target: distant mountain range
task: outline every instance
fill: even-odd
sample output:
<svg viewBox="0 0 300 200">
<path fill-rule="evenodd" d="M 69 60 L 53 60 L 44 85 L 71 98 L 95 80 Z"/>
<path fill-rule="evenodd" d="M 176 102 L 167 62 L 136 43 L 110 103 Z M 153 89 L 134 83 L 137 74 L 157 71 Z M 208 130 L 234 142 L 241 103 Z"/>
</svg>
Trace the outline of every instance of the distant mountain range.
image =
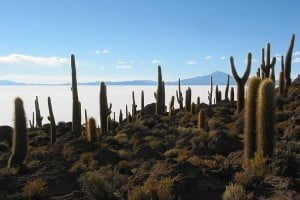
<svg viewBox="0 0 300 200">
<path fill-rule="evenodd" d="M 213 79 L 213 84 L 216 85 L 225 85 L 227 81 L 227 74 L 223 72 L 217 71 L 211 74 L 204 76 L 186 79 L 182 79 L 181 81 L 181 85 L 209 85 L 210 83 L 210 78 L 212 75 Z M 156 81 L 146 80 L 134 80 L 132 81 L 120 81 L 118 82 L 108 81 L 105 83 L 108 85 L 156 85 Z M 13 81 L 5 80 L 0 80 L 0 85 L 70 85 L 70 83 L 60 84 L 38 84 L 22 83 L 18 83 Z M 98 85 L 101 83 L 98 81 L 95 82 L 79 83 L 79 85 Z M 178 84 L 178 80 L 174 81 L 172 81 L 166 82 L 166 85 L 176 85 Z M 230 76 L 230 85 L 235 85 L 235 82 L 232 76 Z"/>
</svg>

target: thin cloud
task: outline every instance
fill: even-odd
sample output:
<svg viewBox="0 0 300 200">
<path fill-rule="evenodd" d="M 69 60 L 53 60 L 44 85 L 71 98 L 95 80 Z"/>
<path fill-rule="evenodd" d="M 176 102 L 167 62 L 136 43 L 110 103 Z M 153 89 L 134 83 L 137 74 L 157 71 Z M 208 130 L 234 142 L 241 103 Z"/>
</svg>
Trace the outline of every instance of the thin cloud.
<svg viewBox="0 0 300 200">
<path fill-rule="evenodd" d="M 206 56 L 203 58 L 208 59 L 212 59 L 212 56 Z"/>
<path fill-rule="evenodd" d="M 131 69 L 131 65 L 118 65 L 114 68 L 119 69 L 127 69 L 127 70 Z"/>
<path fill-rule="evenodd" d="M 98 68 L 102 70 L 105 69 L 105 67 L 101 67 L 103 66 L 100 67 Z"/>
<path fill-rule="evenodd" d="M 2 64 L 21 65 L 31 65 L 38 66 L 53 67 L 57 67 L 65 65 L 69 63 L 69 59 L 62 57 L 45 57 L 28 55 L 13 53 L 12 54 L 5 56 L 1 56 L 0 59 L 0 65 L 2 62 Z"/>
<path fill-rule="evenodd" d="M 221 56 L 220 59 L 223 60 L 227 58 L 225 56 Z"/>
<path fill-rule="evenodd" d="M 194 65 L 198 63 L 192 60 L 188 60 L 187 62 L 186 60 L 186 64 L 190 65 Z"/>
<path fill-rule="evenodd" d="M 292 55 L 296 56 L 300 56 L 300 51 L 297 51 Z"/>
<path fill-rule="evenodd" d="M 298 57 L 294 59 L 293 62 L 294 63 L 300 63 L 300 57 Z"/>
<path fill-rule="evenodd" d="M 102 50 L 96 50 L 89 53 L 93 54 L 106 54 L 110 53 L 110 50 L 106 49 Z"/>
<path fill-rule="evenodd" d="M 152 60 L 153 65 L 154 64 L 158 64 L 162 62 L 161 61 L 157 59 L 156 59 Z"/>
<path fill-rule="evenodd" d="M 110 53 L 110 50 L 106 49 L 104 51 L 103 49 L 101 53 L 103 54 L 107 54 Z"/>
<path fill-rule="evenodd" d="M 116 64 L 122 65 L 127 63 L 124 61 L 117 61 Z"/>
</svg>

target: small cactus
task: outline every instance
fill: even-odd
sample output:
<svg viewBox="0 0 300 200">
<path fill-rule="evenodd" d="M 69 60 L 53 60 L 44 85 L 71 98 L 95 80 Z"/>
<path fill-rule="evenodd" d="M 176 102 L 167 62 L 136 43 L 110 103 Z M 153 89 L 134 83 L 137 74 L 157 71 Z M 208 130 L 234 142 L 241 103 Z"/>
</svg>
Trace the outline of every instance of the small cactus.
<svg viewBox="0 0 300 200">
<path fill-rule="evenodd" d="M 241 112 L 244 107 L 245 89 L 245 84 L 247 81 L 250 74 L 251 68 L 252 53 L 248 53 L 247 64 L 246 69 L 242 77 L 239 77 L 236 71 L 235 65 L 234 63 L 234 59 L 231 55 L 230 60 L 231 68 L 233 76 L 235 79 L 237 83 L 237 109 L 238 113 Z"/>
<path fill-rule="evenodd" d="M 203 129 L 204 130 L 205 129 L 206 121 L 205 114 L 203 110 L 202 109 L 199 113 L 198 118 L 198 127 L 199 129 Z"/>
<path fill-rule="evenodd" d="M 144 92 L 142 89 L 141 94 L 141 113 L 140 113 L 142 117 L 144 114 Z"/>
<path fill-rule="evenodd" d="M 219 94 L 218 85 L 216 85 L 215 94 L 215 100 L 216 102 L 214 103 L 218 104 L 219 102 Z"/>
<path fill-rule="evenodd" d="M 22 99 L 20 98 L 16 98 L 15 101 L 15 113 L 14 128 L 12 140 L 12 152 L 8 161 L 8 168 L 10 168 L 16 166 L 22 166 L 27 153 L 27 135 L 26 118 Z"/>
<path fill-rule="evenodd" d="M 248 80 L 248 88 L 246 101 L 245 108 L 244 119 L 245 123 L 244 128 L 244 157 L 246 161 L 253 158 L 256 147 L 256 114 L 258 91 L 261 81 L 261 79 L 257 77 L 253 77 Z"/>
<path fill-rule="evenodd" d="M 279 77 L 279 92 L 281 95 L 284 94 L 284 87 L 285 83 L 284 76 L 284 58 L 285 57 L 281 56 L 281 69 Z"/>
<path fill-rule="evenodd" d="M 92 118 L 89 118 L 87 126 L 87 135 L 88 141 L 92 142 L 94 142 L 92 143 L 97 142 L 97 132 L 95 119 L 91 117 Z"/>
<path fill-rule="evenodd" d="M 265 79 L 260 85 L 258 97 L 257 110 L 257 149 L 258 153 L 264 156 L 272 156 L 274 147 L 274 136 L 275 106 L 275 87 L 273 82 L 269 79 Z"/>
<path fill-rule="evenodd" d="M 119 119 L 119 124 L 122 124 L 123 120 L 123 116 L 122 111 L 120 108 Z"/>
<path fill-rule="evenodd" d="M 256 74 L 256 75 L 259 79 L 261 76 L 260 68 L 258 68 Z"/>
<path fill-rule="evenodd" d="M 231 87 L 230 92 L 230 102 L 234 102 L 234 87 Z"/>
</svg>

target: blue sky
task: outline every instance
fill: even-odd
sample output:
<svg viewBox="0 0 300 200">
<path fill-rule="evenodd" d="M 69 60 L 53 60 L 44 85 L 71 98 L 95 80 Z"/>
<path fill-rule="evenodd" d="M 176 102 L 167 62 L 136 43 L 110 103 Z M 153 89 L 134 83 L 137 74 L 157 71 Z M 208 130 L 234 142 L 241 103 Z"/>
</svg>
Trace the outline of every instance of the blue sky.
<svg viewBox="0 0 300 200">
<path fill-rule="evenodd" d="M 246 56 L 249 51 L 253 53 L 252 73 L 254 73 L 260 61 L 261 48 L 269 41 L 272 45 L 272 56 L 285 54 L 292 33 L 296 33 L 295 53 L 292 74 L 299 74 L 300 58 L 300 47 L 298 41 L 300 35 L 299 16 L 300 0 L 229 0 L 225 1 L 219 0 L 117 0 L 97 1 L 87 0 L 83 1 L 75 0 L 2 0 L 0 10 L 0 79 L 6 79 L 24 82 L 70 82 L 70 55 L 74 52 L 78 65 L 78 78 L 81 82 L 101 80 L 138 80 L 142 79 L 155 80 L 157 75 L 157 65 L 162 64 L 164 80 L 175 80 L 180 77 L 186 78 L 205 75 L 217 70 L 230 73 L 229 56 L 234 55 L 240 74 L 244 69 Z"/>
</svg>

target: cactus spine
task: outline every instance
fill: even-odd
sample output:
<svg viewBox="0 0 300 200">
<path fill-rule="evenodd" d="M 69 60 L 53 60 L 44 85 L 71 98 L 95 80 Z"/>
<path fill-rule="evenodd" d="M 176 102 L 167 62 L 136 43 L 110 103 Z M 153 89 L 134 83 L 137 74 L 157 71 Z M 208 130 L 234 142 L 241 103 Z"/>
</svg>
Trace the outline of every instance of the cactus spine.
<svg viewBox="0 0 300 200">
<path fill-rule="evenodd" d="M 185 104 L 185 108 L 187 112 L 191 112 L 191 94 L 192 96 L 191 92 L 191 88 L 189 86 L 188 89 L 186 91 Z"/>
<path fill-rule="evenodd" d="M 112 103 L 111 105 L 110 103 L 110 107 L 108 107 L 107 98 L 107 91 L 106 86 L 104 82 L 101 82 L 100 89 L 100 96 L 99 100 L 100 104 L 100 114 L 101 130 L 102 134 L 107 132 L 107 119 L 111 112 Z"/>
<path fill-rule="evenodd" d="M 257 149 L 258 153 L 264 156 L 272 156 L 273 152 L 274 144 L 274 131 L 275 109 L 275 87 L 273 82 L 269 79 L 265 79 L 260 85 L 258 97 L 257 110 Z"/>
<path fill-rule="evenodd" d="M 87 126 L 87 133 L 88 141 L 92 142 L 96 142 L 97 140 L 97 135 L 96 124 L 95 119 L 91 117 L 92 118 L 89 118 Z"/>
<path fill-rule="evenodd" d="M 229 81 L 230 77 L 228 73 L 227 78 L 227 82 L 225 92 L 225 100 L 228 101 L 229 101 L 228 95 L 229 91 Z"/>
<path fill-rule="evenodd" d="M 22 99 L 16 97 L 15 102 L 15 111 L 14 130 L 12 140 L 12 152 L 8 161 L 8 168 L 16 166 L 22 166 L 27 153 L 27 135 L 26 118 Z"/>
<path fill-rule="evenodd" d="M 237 109 L 238 113 L 241 112 L 244 107 L 245 89 L 245 84 L 247 81 L 250 74 L 251 68 L 252 53 L 248 53 L 247 64 L 246 69 L 242 77 L 239 77 L 236 71 L 235 65 L 234 63 L 234 59 L 231 55 L 230 60 L 231 68 L 233 76 L 235 79 L 237 83 Z"/>
<path fill-rule="evenodd" d="M 76 69 L 75 58 L 75 57 L 72 53 L 71 57 L 71 61 L 72 79 L 72 90 L 73 106 L 72 113 L 73 111 L 72 118 L 72 130 L 76 135 L 80 135 L 81 131 L 81 117 L 79 107 L 80 107 L 79 103 L 77 87 Z"/>
<path fill-rule="evenodd" d="M 202 109 L 199 113 L 198 118 L 198 127 L 199 129 L 203 129 L 204 131 L 205 127 L 205 122 L 206 124 L 205 120 L 206 120 L 204 111 Z"/>
<path fill-rule="evenodd" d="M 37 127 L 40 128 L 42 127 L 42 123 L 43 117 L 41 117 L 38 98 L 36 95 L 35 105 L 36 115 L 36 119 Z"/>
<path fill-rule="evenodd" d="M 164 86 L 164 82 L 162 80 L 161 66 L 158 66 L 158 83 L 156 95 L 156 114 L 160 115 L 164 114 L 165 106 L 165 99 L 164 94 L 165 96 Z"/>
<path fill-rule="evenodd" d="M 285 84 L 284 88 L 284 92 L 287 93 L 288 89 L 288 88 L 291 84 L 291 71 L 292 57 L 294 45 L 295 38 L 295 34 L 293 34 L 291 39 L 290 43 L 285 59 L 284 68 Z"/>
<path fill-rule="evenodd" d="M 183 110 L 183 97 L 181 89 L 180 78 L 178 81 L 178 90 L 176 90 L 176 95 L 180 110 Z"/>
<path fill-rule="evenodd" d="M 175 111 L 174 106 L 175 97 L 173 96 L 172 95 L 171 100 L 169 104 L 169 115 L 170 117 L 173 116 Z"/>
<path fill-rule="evenodd" d="M 213 104 L 212 103 L 212 99 L 213 87 L 212 75 L 210 79 L 210 91 L 208 91 L 208 95 L 209 105 Z"/>
<path fill-rule="evenodd" d="M 145 115 L 144 114 L 144 92 L 142 89 L 141 94 L 141 116 Z"/>
<path fill-rule="evenodd" d="M 52 98 L 48 97 L 48 105 L 49 113 L 48 120 L 50 121 L 50 125 L 51 139 L 51 144 L 54 144 L 56 140 L 56 125 L 54 116 L 52 106 L 51 99 Z"/>
<path fill-rule="evenodd" d="M 248 89 L 245 107 L 244 120 L 245 120 L 244 133 L 244 155 L 245 161 L 249 160 L 249 159 L 253 158 L 256 147 L 256 126 L 257 120 L 256 122 L 257 102 L 258 92 L 261 81 L 261 79 L 257 77 L 253 77 L 249 79 L 248 84 Z"/>
</svg>

